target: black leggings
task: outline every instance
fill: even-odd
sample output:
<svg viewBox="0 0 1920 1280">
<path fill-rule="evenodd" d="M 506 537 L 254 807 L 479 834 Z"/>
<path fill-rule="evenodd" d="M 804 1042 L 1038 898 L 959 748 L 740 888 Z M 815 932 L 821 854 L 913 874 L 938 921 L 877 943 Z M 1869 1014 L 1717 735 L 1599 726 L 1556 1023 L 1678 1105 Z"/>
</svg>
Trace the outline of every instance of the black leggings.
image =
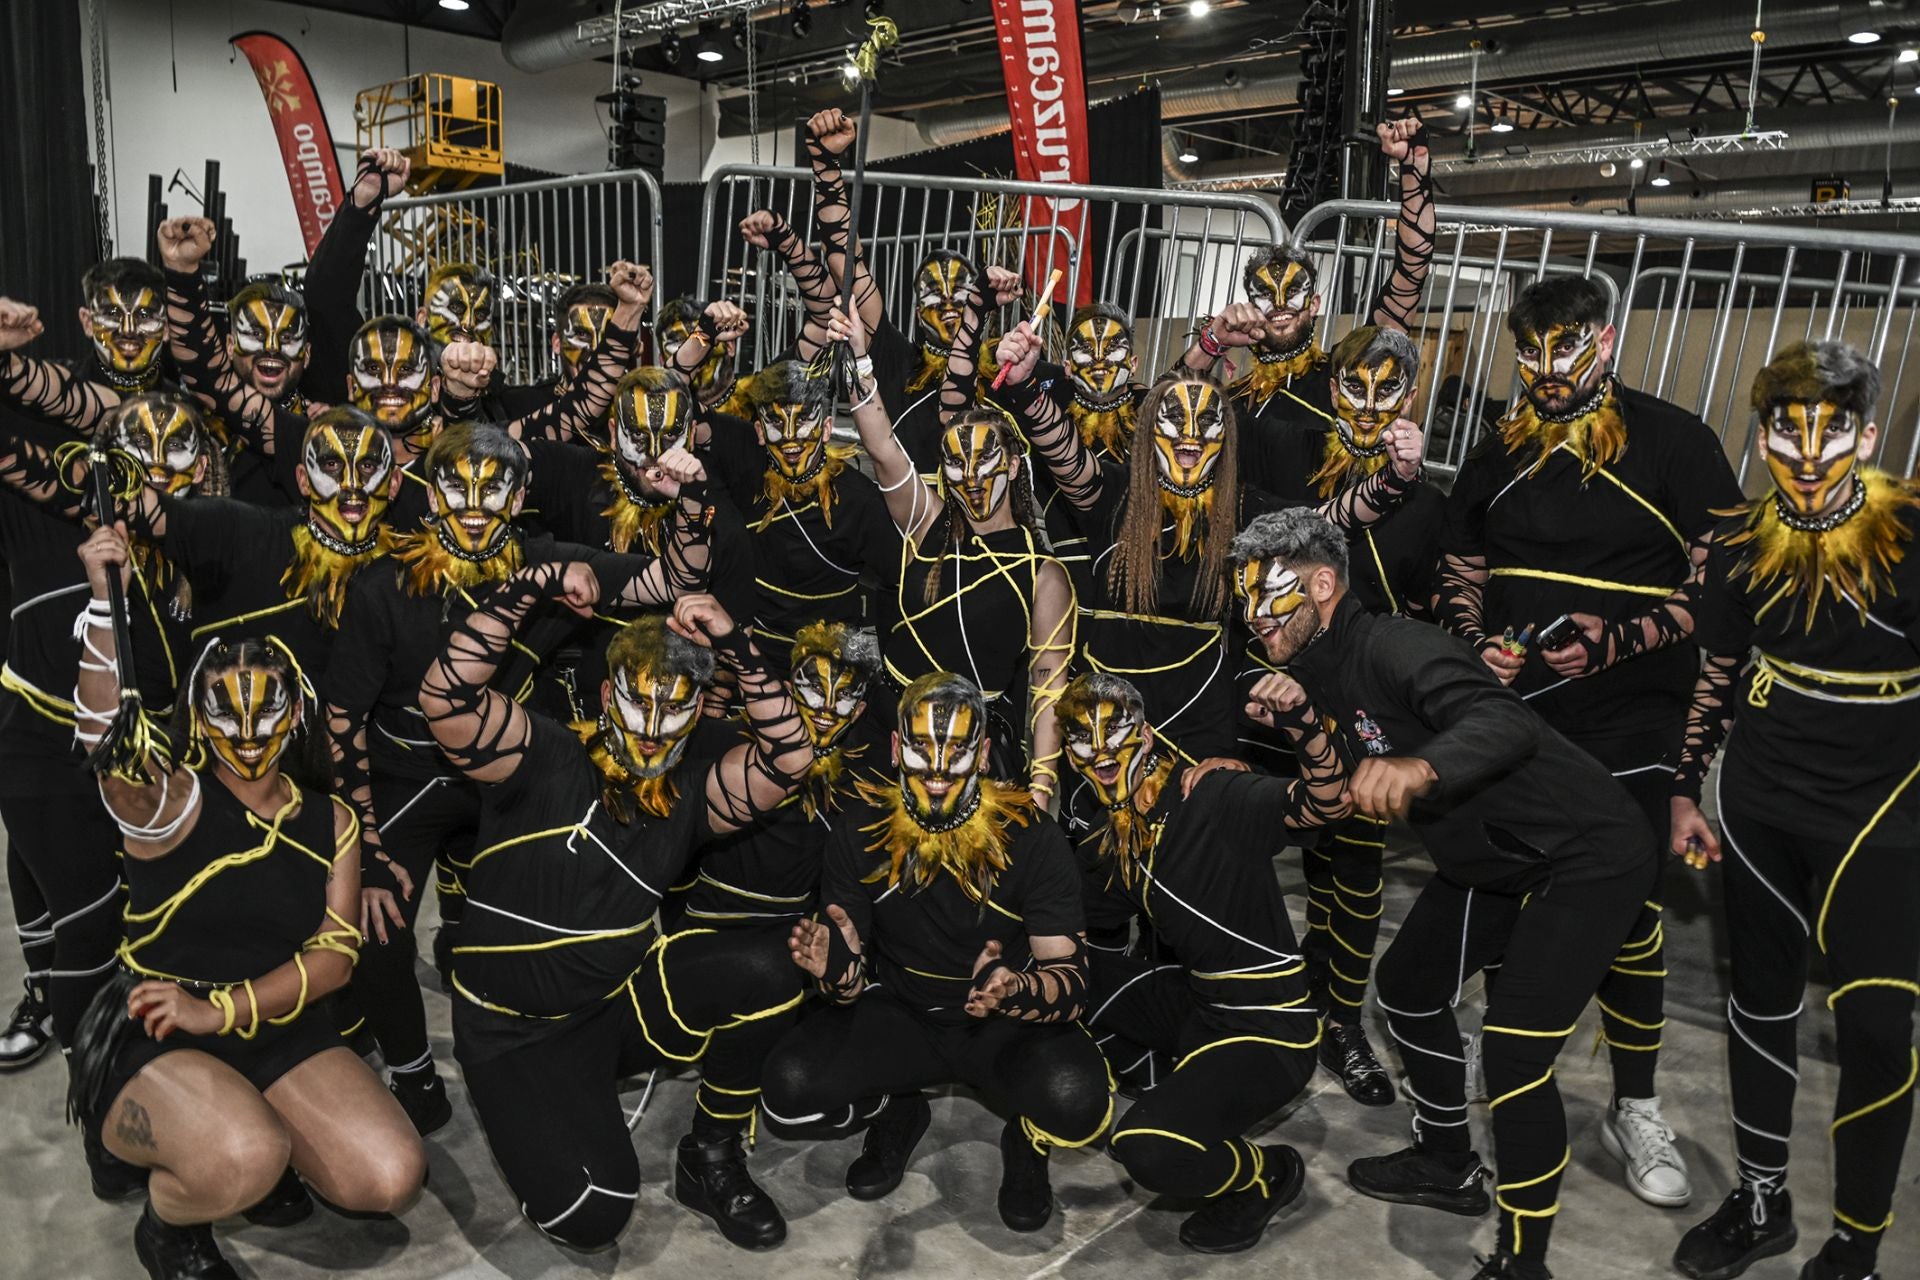
<svg viewBox="0 0 1920 1280">
<path fill-rule="evenodd" d="M 70 770 L 44 770 L 43 789 L 32 795 L 0 795 L 0 816 L 9 840 L 9 878 L 26 872 L 14 886 L 15 912 L 31 974 L 37 972 L 47 994 L 55 1032 L 62 1045 L 70 1047 L 82 1015 L 97 989 L 108 979 L 122 932 L 123 892 L 116 854 L 122 841 L 118 828 L 105 811 L 93 777 L 76 766 Z"/>
<path fill-rule="evenodd" d="M 1038 1149 L 1085 1146 L 1101 1136 L 1111 1119 L 1111 1097 L 1105 1062 L 1086 1029 L 1077 1022 L 1035 1024 L 997 1016 L 951 1024 L 931 1022 L 897 1001 L 885 989 L 874 989 L 848 1005 L 818 1008 L 790 1031 L 767 1061 L 762 1109 L 775 1130 L 797 1135 L 826 1136 L 858 1127 L 884 1097 L 958 1083 L 979 1091 L 992 1108 L 1019 1117 L 1023 1131 Z"/>
<path fill-rule="evenodd" d="M 410 898 L 399 903 L 406 922 L 403 930 L 387 922 L 388 942 L 383 946 L 374 935 L 363 947 L 352 981 L 352 995 L 377 1040 L 388 1067 L 407 1072 L 431 1066 L 424 1005 L 415 965 L 418 954 L 413 928 L 436 867 L 452 854 L 464 861 L 472 854 L 480 799 L 474 785 L 462 779 L 444 778 L 426 782 L 375 775 L 372 794 L 384 851 L 411 876 L 414 888 Z M 438 881 L 444 928 L 458 919 L 459 897 L 443 874 Z"/>
<path fill-rule="evenodd" d="M 578 1249 L 610 1245 L 628 1225 L 641 1181 L 630 1130 L 641 1115 L 626 1116 L 617 1091 L 620 1080 L 664 1065 L 699 1062 L 702 1070 L 692 1131 L 711 1137 L 748 1127 L 757 1102 L 762 1064 L 801 1004 L 785 939 L 768 932 L 695 930 L 666 937 L 656 943 L 623 991 L 539 1040 L 475 1061 L 460 1032 L 474 1022 L 507 1017 L 455 1000 L 456 1054 L 492 1153 L 526 1217 L 551 1239 Z"/>
<path fill-rule="evenodd" d="M 1766 1188 L 1784 1184 L 1797 1075 L 1796 1029 L 1806 987 L 1810 937 L 1819 947 L 1834 989 L 1826 1001 L 1834 1014 L 1840 1075 L 1832 1125 L 1835 1231 L 1845 1231 L 1868 1265 L 1891 1219 L 1891 1203 L 1911 1119 L 1915 1075 L 1920 1063 L 1913 1046 L 1912 1018 L 1920 969 L 1920 847 L 1864 844 L 1850 853 L 1851 833 L 1820 841 L 1742 819 L 1737 797 L 1724 796 L 1720 812 L 1724 838 L 1723 865 L 1731 964 L 1729 1066 L 1740 1179 Z"/>
<path fill-rule="evenodd" d="M 1088 1027 L 1097 1035 L 1115 1036 L 1105 1047 L 1111 1058 L 1120 1042 L 1179 1057 L 1176 1066 L 1117 1122 L 1109 1149 L 1139 1185 L 1154 1193 L 1186 1197 L 1212 1197 L 1253 1187 L 1264 1178 L 1263 1154 L 1243 1136 L 1247 1129 L 1293 1100 L 1314 1071 L 1319 1028 L 1303 982 L 1295 977 L 1282 998 L 1301 1000 L 1299 1014 L 1252 1016 L 1219 1012 L 1198 1001 L 1183 967 L 1094 952 Z"/>
<path fill-rule="evenodd" d="M 1453 1009 L 1465 979 L 1497 956 L 1505 959 L 1489 1000 L 1484 1026 L 1484 1052 L 1499 1180 L 1500 1244 L 1525 1257 L 1543 1258 L 1570 1148 L 1552 1065 L 1613 961 L 1644 902 L 1656 865 L 1648 855 L 1627 871 L 1602 880 L 1541 882 L 1529 892 L 1468 889 L 1438 876 L 1430 880 L 1409 911 L 1376 974 L 1376 993 L 1402 1055 L 1418 1140 L 1426 1149 L 1470 1150 L 1463 1056 Z"/>
<path fill-rule="evenodd" d="M 1314 992 L 1322 996 L 1328 1020 L 1350 1025 L 1359 1022 L 1373 962 L 1383 907 L 1382 892 L 1386 823 L 1356 814 L 1328 829 L 1317 846 L 1303 847 L 1302 855 L 1307 886 L 1307 932 L 1304 949 Z"/>
</svg>

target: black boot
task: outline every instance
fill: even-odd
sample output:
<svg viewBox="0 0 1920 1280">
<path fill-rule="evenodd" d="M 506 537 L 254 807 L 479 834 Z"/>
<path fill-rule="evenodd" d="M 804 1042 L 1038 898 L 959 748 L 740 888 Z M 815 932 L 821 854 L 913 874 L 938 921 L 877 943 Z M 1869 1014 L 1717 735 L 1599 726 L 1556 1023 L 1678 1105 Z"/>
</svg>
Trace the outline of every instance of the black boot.
<svg viewBox="0 0 1920 1280">
<path fill-rule="evenodd" d="M 1018 1232 L 1032 1232 L 1042 1229 L 1053 1216 L 1054 1205 L 1049 1176 L 1048 1155 L 1035 1149 L 1023 1132 L 1019 1117 L 1014 1117 L 1004 1127 L 999 1141 L 1004 1173 L 997 1197 L 998 1209 L 1003 1222 L 1009 1229 Z"/>
<path fill-rule="evenodd" d="M 1285 1144 L 1259 1147 L 1265 1163 L 1264 1186 L 1257 1185 L 1215 1198 L 1184 1221 L 1179 1232 L 1180 1243 L 1198 1252 L 1220 1254 L 1240 1252 L 1255 1246 L 1273 1215 L 1299 1197 L 1304 1187 L 1305 1169 L 1303 1159 L 1296 1150 Z"/>
<path fill-rule="evenodd" d="M 930 1124 L 930 1106 L 923 1094 L 892 1097 L 868 1125 L 861 1154 L 847 1169 L 847 1187 L 849 1195 L 858 1200 L 877 1200 L 891 1193 L 901 1181 L 914 1149 Z"/>
<path fill-rule="evenodd" d="M 90 1176 L 92 1193 L 101 1200 L 111 1202 L 123 1200 L 146 1191 L 149 1170 L 124 1162 L 109 1152 L 91 1129 L 83 1129 L 83 1149 Z"/>
<path fill-rule="evenodd" d="M 32 982 L 27 980 L 23 996 L 0 1033 L 0 1071 L 11 1071 L 26 1067 L 43 1056 L 52 1043 L 51 1013 L 44 999 L 36 990 Z"/>
<path fill-rule="evenodd" d="M 1481 1260 L 1481 1267 L 1470 1280 L 1553 1280 L 1544 1263 L 1524 1261 L 1501 1249 L 1492 1257 Z"/>
<path fill-rule="evenodd" d="M 1784 1188 L 1766 1193 L 1743 1181 L 1731 1192 L 1712 1216 L 1687 1231 L 1672 1258 L 1676 1269 L 1693 1280 L 1732 1280 L 1761 1259 L 1789 1251 L 1797 1242 L 1797 1228 L 1793 1225 L 1791 1197 Z"/>
<path fill-rule="evenodd" d="M 1819 1253 L 1805 1263 L 1800 1273 L 1800 1280 L 1879 1280 L 1879 1275 L 1871 1260 L 1860 1257 L 1857 1243 L 1843 1240 L 1837 1236 L 1828 1240 Z"/>
<path fill-rule="evenodd" d="M 767 1249 L 777 1246 L 786 1238 L 787 1226 L 778 1206 L 753 1180 L 747 1168 L 741 1136 L 737 1133 L 706 1143 L 689 1134 L 680 1138 L 676 1154 L 674 1196 L 681 1204 L 711 1218 L 727 1241 L 745 1249 Z"/>
<path fill-rule="evenodd" d="M 1396 1101 L 1396 1091 L 1389 1074 L 1377 1058 L 1361 1024 L 1328 1021 L 1325 1025 L 1318 1051 L 1320 1063 L 1337 1077 L 1350 1097 L 1362 1105 L 1372 1107 L 1390 1106 Z"/>
<path fill-rule="evenodd" d="M 313 1199 L 293 1169 L 289 1167 L 269 1193 L 258 1202 L 243 1211 L 243 1217 L 254 1225 L 277 1228 L 290 1227 L 310 1217 L 314 1209 Z"/>
<path fill-rule="evenodd" d="M 430 1064 L 421 1070 L 391 1072 L 390 1089 L 421 1136 L 427 1136 L 447 1124 L 452 1117 L 452 1106 L 445 1087 Z"/>
<path fill-rule="evenodd" d="M 1490 1207 L 1490 1199 L 1482 1184 L 1488 1172 L 1473 1152 L 1433 1152 L 1413 1146 L 1385 1156 L 1359 1159 L 1349 1166 L 1348 1181 L 1358 1191 L 1375 1199 L 1435 1208 L 1467 1216 L 1482 1216 Z"/>
<path fill-rule="evenodd" d="M 176 1226 L 165 1223 L 156 1217 L 150 1201 L 136 1224 L 134 1239 L 136 1254 L 152 1280 L 240 1280 L 239 1275 L 221 1254 L 214 1241 L 210 1225 Z"/>
</svg>

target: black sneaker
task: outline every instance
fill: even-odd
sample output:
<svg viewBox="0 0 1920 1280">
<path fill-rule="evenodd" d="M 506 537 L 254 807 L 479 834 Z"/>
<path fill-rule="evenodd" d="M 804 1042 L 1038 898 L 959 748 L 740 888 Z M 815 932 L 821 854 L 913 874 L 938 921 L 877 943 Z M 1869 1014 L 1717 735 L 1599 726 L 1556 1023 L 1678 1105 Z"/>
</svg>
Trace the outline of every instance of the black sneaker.
<svg viewBox="0 0 1920 1280">
<path fill-rule="evenodd" d="M 150 1201 L 136 1224 L 134 1240 L 137 1257 L 152 1280 L 240 1280 L 239 1275 L 221 1254 L 214 1241 L 210 1225 L 173 1226 L 156 1218 Z"/>
<path fill-rule="evenodd" d="M 433 1068 L 429 1066 L 421 1070 L 402 1072 L 392 1072 L 389 1087 L 420 1135 L 424 1137 L 443 1127 L 452 1117 L 452 1106 L 444 1085 Z"/>
<path fill-rule="evenodd" d="M 1326 1022 L 1318 1051 L 1320 1063 L 1338 1078 L 1351 1099 L 1364 1106 L 1375 1107 L 1391 1106 L 1396 1100 L 1396 1090 L 1387 1071 L 1376 1056 L 1360 1023 Z"/>
<path fill-rule="evenodd" d="M 314 1209 L 314 1201 L 293 1169 L 289 1167 L 272 1190 L 258 1202 L 244 1210 L 242 1216 L 253 1225 L 276 1228 L 290 1227 L 310 1217 Z"/>
<path fill-rule="evenodd" d="M 1470 1280 L 1552 1280 L 1551 1274 L 1542 1262 L 1525 1262 L 1504 1251 L 1499 1251 L 1493 1257 L 1480 1259 L 1481 1267 Z"/>
<path fill-rule="evenodd" d="M 1424 1151 L 1416 1145 L 1385 1156 L 1358 1159 L 1348 1167 L 1349 1184 L 1363 1194 L 1384 1201 L 1430 1207 L 1467 1216 L 1483 1216 L 1490 1206 L 1490 1199 L 1482 1184 L 1488 1172 L 1473 1152 L 1445 1153 Z"/>
<path fill-rule="evenodd" d="M 770 1249 L 786 1239 L 787 1225 L 778 1207 L 750 1176 L 740 1135 L 734 1134 L 715 1142 L 702 1143 L 690 1133 L 680 1139 L 676 1153 L 674 1195 L 681 1204 L 711 1218 L 727 1241 L 745 1249 Z"/>
<path fill-rule="evenodd" d="M 1712 1216 L 1687 1231 L 1672 1258 L 1676 1269 L 1693 1280 L 1732 1280 L 1761 1259 L 1790 1251 L 1798 1241 L 1797 1228 L 1793 1225 L 1791 1198 L 1786 1189 L 1763 1193 L 1744 1181 L 1731 1192 Z"/>
<path fill-rule="evenodd" d="M 1879 1272 L 1870 1265 L 1864 1265 L 1858 1261 L 1845 1258 L 1844 1248 L 1837 1239 L 1830 1238 L 1819 1253 L 1805 1263 L 1800 1273 L 1800 1280 L 1879 1280 Z"/>
<path fill-rule="evenodd" d="M 91 1130 L 83 1130 L 83 1150 L 93 1193 L 99 1199 L 109 1202 L 124 1200 L 146 1192 L 149 1171 L 120 1159 L 109 1152 Z"/>
<path fill-rule="evenodd" d="M 1025 1135 L 1017 1116 L 1004 1126 L 1000 1139 L 1003 1173 L 997 1199 L 1000 1216 L 1009 1229 L 1018 1232 L 1032 1232 L 1043 1228 L 1053 1215 L 1054 1205 L 1049 1176 L 1048 1154 L 1037 1152 Z"/>
<path fill-rule="evenodd" d="M 847 1169 L 846 1182 L 849 1195 L 858 1200 L 877 1200 L 891 1193 L 901 1182 L 914 1149 L 930 1124 L 930 1105 L 923 1094 L 892 1097 L 868 1124 L 861 1154 Z"/>
<path fill-rule="evenodd" d="M 1303 1159 L 1296 1150 L 1285 1144 L 1259 1147 L 1265 1162 L 1265 1183 L 1213 1199 L 1183 1222 L 1178 1237 L 1185 1247 L 1202 1253 L 1221 1254 L 1240 1252 L 1255 1246 L 1273 1215 L 1298 1198 L 1304 1187 L 1305 1169 Z"/>
<path fill-rule="evenodd" d="M 10 1071 L 24 1068 L 40 1058 L 52 1044 L 52 1029 L 50 1009 L 31 982 L 27 980 L 23 997 L 15 1007 L 0 1037 L 0 1071 Z"/>
</svg>

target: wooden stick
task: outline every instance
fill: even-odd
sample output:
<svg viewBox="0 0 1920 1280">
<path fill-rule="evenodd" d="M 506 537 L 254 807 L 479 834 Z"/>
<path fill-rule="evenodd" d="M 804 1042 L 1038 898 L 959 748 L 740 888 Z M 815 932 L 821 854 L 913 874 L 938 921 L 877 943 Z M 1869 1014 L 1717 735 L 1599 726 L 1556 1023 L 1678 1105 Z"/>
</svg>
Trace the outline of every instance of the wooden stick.
<svg viewBox="0 0 1920 1280">
<path fill-rule="evenodd" d="M 1028 322 L 1030 328 L 1036 326 L 1049 314 L 1052 303 L 1052 294 L 1064 275 L 1063 269 L 1056 267 L 1052 271 L 1035 311 Z M 1007 366 L 1002 366 L 991 385 L 992 390 L 1000 390 L 1007 374 Z"/>
</svg>

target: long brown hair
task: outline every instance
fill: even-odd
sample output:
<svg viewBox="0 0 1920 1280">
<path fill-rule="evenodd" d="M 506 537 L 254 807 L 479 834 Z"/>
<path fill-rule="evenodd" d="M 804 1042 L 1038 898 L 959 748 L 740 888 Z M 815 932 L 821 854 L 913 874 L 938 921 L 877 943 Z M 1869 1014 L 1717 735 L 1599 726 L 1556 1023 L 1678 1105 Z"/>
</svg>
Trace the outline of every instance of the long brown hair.
<svg viewBox="0 0 1920 1280">
<path fill-rule="evenodd" d="M 943 441 L 947 431 L 979 425 L 990 427 L 999 435 L 1002 447 L 1009 457 L 1019 459 L 1018 473 L 1010 484 L 1007 497 L 1015 523 L 1031 532 L 1035 527 L 1035 503 L 1031 488 L 1031 459 L 1023 438 L 1005 413 L 990 408 L 967 410 L 955 416 L 940 432 Z M 944 493 L 943 515 L 936 520 L 934 530 L 944 522 L 946 534 L 944 546 L 939 549 L 937 561 L 928 573 L 924 601 L 928 606 L 938 601 L 947 557 L 959 555 L 972 529 L 964 505 L 956 495 Z"/>
<path fill-rule="evenodd" d="M 1212 493 L 1200 544 L 1201 573 L 1196 577 L 1190 603 L 1197 617 L 1219 616 L 1227 601 L 1228 544 L 1239 526 L 1238 421 L 1233 401 L 1218 379 L 1198 374 L 1165 375 L 1148 390 L 1136 413 L 1129 453 L 1128 491 L 1117 521 L 1114 550 L 1106 575 L 1108 589 L 1128 613 L 1153 614 L 1159 611 L 1163 517 L 1153 438 L 1161 404 L 1176 384 L 1209 385 L 1219 397 L 1225 428 L 1221 451 L 1212 473 Z"/>
</svg>

